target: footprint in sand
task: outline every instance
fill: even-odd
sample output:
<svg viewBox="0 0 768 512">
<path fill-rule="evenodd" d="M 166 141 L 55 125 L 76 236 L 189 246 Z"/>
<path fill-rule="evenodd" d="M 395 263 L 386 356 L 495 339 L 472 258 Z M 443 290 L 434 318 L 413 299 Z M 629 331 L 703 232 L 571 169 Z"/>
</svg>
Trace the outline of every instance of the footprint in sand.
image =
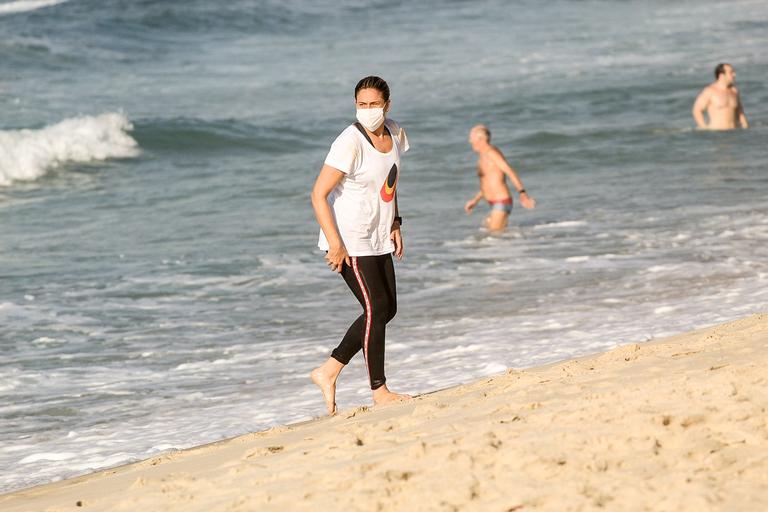
<svg viewBox="0 0 768 512">
<path fill-rule="evenodd" d="M 275 454 L 280 452 L 284 450 L 284 447 L 280 445 L 276 445 L 274 446 L 261 447 L 248 451 L 242 458 L 244 460 L 263 457 Z"/>
</svg>

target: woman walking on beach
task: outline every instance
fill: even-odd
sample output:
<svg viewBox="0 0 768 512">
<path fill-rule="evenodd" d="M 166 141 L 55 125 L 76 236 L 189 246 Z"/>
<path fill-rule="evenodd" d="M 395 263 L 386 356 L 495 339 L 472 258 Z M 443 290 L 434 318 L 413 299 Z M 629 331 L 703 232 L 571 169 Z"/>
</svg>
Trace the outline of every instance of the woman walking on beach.
<svg viewBox="0 0 768 512">
<path fill-rule="evenodd" d="M 359 81 L 355 89 L 355 97 L 357 122 L 347 127 L 334 141 L 314 185 L 311 196 L 316 217 L 321 229 L 318 246 L 327 252 L 325 258 L 330 269 L 341 274 L 349 288 L 363 307 L 363 312 L 352 324 L 327 361 L 311 373 L 312 380 L 322 391 L 328 412 L 332 415 L 336 413 L 335 392 L 337 377 L 354 355 L 362 349 L 375 405 L 411 397 L 389 391 L 384 373 L 385 333 L 386 325 L 395 315 L 397 306 L 393 254 L 400 260 L 404 254 L 396 192 L 400 168 L 400 157 L 409 147 L 405 132 L 397 123 L 385 117 L 390 107 L 390 92 L 387 83 L 379 77 L 369 76 Z"/>
</svg>

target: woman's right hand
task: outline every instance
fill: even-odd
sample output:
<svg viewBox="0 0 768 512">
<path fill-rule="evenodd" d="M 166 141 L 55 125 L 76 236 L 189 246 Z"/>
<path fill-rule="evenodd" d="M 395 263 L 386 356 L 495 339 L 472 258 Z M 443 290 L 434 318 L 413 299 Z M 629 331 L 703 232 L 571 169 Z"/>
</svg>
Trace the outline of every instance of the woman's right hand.
<svg viewBox="0 0 768 512">
<path fill-rule="evenodd" d="M 330 269 L 336 272 L 341 272 L 345 263 L 349 266 L 351 266 L 351 262 L 350 257 L 344 245 L 343 244 L 338 246 L 331 246 L 325 257 Z"/>
</svg>

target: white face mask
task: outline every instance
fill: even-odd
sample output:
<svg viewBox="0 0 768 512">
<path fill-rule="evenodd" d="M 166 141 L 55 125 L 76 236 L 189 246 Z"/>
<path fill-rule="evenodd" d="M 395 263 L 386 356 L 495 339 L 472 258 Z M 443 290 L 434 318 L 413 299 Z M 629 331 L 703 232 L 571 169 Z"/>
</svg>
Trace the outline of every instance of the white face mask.
<svg viewBox="0 0 768 512">
<path fill-rule="evenodd" d="M 372 132 L 378 129 L 383 124 L 385 119 L 384 108 L 371 108 L 367 109 L 356 109 L 356 118 L 366 129 Z"/>
</svg>

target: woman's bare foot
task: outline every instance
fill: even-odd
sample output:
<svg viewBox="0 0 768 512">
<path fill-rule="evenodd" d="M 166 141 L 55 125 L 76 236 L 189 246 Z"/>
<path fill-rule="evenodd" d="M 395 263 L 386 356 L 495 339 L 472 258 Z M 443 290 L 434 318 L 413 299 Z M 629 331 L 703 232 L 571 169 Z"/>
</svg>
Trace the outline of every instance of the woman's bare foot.
<svg viewBox="0 0 768 512">
<path fill-rule="evenodd" d="M 333 358 L 329 358 L 324 364 L 312 371 L 310 375 L 311 379 L 320 389 L 323 395 L 327 410 L 329 415 L 333 416 L 337 411 L 335 400 L 336 381 L 344 365 Z"/>
<path fill-rule="evenodd" d="M 405 394 L 401 394 L 395 393 L 389 390 L 386 385 L 382 385 L 382 386 L 373 391 L 373 397 L 374 405 L 381 405 L 393 402 L 400 401 L 404 401 L 413 398 L 409 395 Z"/>
</svg>

